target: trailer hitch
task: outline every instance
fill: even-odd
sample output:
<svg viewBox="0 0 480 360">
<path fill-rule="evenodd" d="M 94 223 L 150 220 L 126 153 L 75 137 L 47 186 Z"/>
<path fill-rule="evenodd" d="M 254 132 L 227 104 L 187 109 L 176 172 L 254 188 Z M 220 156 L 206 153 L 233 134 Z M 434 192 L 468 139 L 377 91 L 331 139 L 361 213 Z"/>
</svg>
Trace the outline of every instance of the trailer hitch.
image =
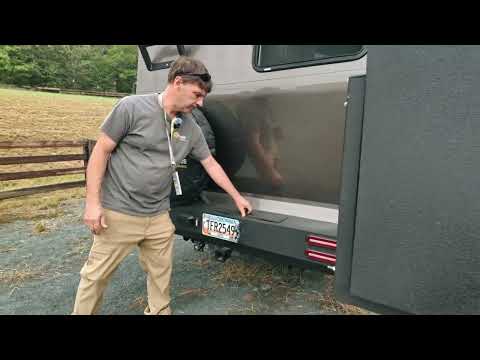
<svg viewBox="0 0 480 360">
<path fill-rule="evenodd" d="M 232 249 L 227 247 L 223 247 L 215 249 L 215 259 L 220 262 L 224 262 L 229 258 L 231 257 Z"/>
<path fill-rule="evenodd" d="M 201 240 L 193 240 L 192 238 L 192 241 L 194 245 L 194 249 L 197 251 L 203 252 L 205 246 L 205 242 Z"/>
</svg>

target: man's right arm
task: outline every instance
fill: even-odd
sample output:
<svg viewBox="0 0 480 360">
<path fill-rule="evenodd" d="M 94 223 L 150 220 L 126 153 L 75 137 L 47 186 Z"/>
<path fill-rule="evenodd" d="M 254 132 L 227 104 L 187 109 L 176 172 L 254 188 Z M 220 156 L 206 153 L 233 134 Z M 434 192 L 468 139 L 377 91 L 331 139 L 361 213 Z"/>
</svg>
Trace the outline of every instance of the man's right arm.
<svg viewBox="0 0 480 360">
<path fill-rule="evenodd" d="M 103 133 L 101 133 L 94 147 L 88 163 L 86 174 L 86 203 L 84 217 L 84 222 L 90 229 L 93 233 L 97 234 L 101 231 L 102 227 L 107 228 L 105 221 L 100 199 L 100 191 L 110 153 L 115 149 L 116 144 L 112 139 Z"/>
</svg>

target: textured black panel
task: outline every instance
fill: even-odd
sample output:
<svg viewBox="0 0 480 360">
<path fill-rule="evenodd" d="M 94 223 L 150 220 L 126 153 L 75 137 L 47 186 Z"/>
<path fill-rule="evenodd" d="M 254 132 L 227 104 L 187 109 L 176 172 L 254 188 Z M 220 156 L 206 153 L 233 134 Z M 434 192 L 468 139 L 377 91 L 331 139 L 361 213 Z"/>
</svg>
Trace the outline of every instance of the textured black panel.
<svg viewBox="0 0 480 360">
<path fill-rule="evenodd" d="M 412 313 L 480 313 L 480 46 L 370 46 L 368 50 L 367 81 L 363 125 L 351 282 L 351 293 L 361 298 Z"/>
<path fill-rule="evenodd" d="M 342 179 L 340 199 L 338 227 L 337 260 L 336 266 L 335 283 L 336 296 L 337 300 L 351 303 L 350 294 L 351 263 L 352 259 L 356 202 L 357 196 L 358 175 L 361 144 L 365 89 L 365 76 L 353 77 L 349 79 L 347 96 L 348 102 L 345 130 L 342 169 Z"/>
</svg>

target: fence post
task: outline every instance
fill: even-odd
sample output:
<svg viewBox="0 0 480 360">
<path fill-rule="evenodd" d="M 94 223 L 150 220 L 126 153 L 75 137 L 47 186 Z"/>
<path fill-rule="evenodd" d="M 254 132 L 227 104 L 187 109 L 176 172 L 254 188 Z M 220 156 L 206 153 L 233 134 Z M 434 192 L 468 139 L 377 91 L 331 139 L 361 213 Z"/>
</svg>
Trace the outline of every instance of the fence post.
<svg viewBox="0 0 480 360">
<path fill-rule="evenodd" d="M 93 150 L 94 144 L 95 146 L 96 141 L 88 139 L 85 141 L 84 148 L 84 156 L 85 176 L 85 180 L 87 176 L 87 168 L 89 159 Z"/>
<path fill-rule="evenodd" d="M 94 140 L 88 140 L 88 159 L 90 158 L 91 154 L 96 143 L 96 141 Z"/>
</svg>

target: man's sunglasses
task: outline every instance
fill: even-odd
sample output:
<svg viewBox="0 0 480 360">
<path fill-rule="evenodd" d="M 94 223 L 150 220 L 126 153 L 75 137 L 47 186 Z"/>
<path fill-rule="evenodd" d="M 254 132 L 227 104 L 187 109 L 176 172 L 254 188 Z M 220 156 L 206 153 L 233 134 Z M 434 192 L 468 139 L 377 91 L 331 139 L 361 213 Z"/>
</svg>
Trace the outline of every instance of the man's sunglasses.
<svg viewBox="0 0 480 360">
<path fill-rule="evenodd" d="M 207 82 L 211 80 L 211 77 L 209 73 L 204 73 L 200 74 L 194 73 L 188 73 L 180 72 L 175 75 L 179 76 L 183 76 L 182 75 L 186 76 L 190 76 L 199 77 L 202 81 Z"/>
</svg>

